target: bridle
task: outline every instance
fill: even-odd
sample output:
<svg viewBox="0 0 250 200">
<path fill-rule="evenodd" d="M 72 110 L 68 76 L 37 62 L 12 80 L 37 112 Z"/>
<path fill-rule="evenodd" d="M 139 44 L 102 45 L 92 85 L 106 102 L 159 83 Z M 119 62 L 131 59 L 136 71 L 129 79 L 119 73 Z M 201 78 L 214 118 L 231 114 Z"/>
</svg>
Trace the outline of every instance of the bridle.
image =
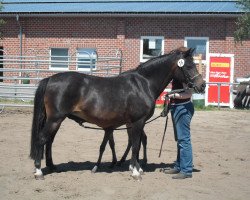
<svg viewBox="0 0 250 200">
<path fill-rule="evenodd" d="M 191 78 L 189 77 L 187 77 L 185 73 L 183 71 L 184 75 L 185 76 L 186 76 L 187 84 L 188 87 L 193 89 L 196 91 L 194 92 L 200 93 L 197 88 L 198 87 L 194 84 L 194 80 L 198 77 L 200 76 L 201 78 L 201 75 L 199 74 L 197 74 Z"/>
<path fill-rule="evenodd" d="M 192 77 L 188 76 L 188 74 L 186 68 L 184 68 L 185 62 L 186 61 L 182 58 L 180 58 L 177 62 L 177 66 L 181 69 L 182 73 L 183 73 L 187 83 L 188 88 L 194 89 L 198 94 L 200 92 L 197 90 L 197 86 L 194 84 L 194 80 L 198 77 L 202 75 L 200 74 L 199 73 L 195 75 Z"/>
</svg>

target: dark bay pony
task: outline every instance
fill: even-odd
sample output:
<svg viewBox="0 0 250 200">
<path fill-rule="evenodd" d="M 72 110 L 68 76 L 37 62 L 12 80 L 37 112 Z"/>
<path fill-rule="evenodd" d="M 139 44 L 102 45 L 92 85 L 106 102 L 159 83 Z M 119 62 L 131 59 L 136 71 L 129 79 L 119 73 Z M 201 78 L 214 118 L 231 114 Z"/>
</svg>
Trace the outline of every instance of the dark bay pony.
<svg viewBox="0 0 250 200">
<path fill-rule="evenodd" d="M 192 57 L 192 49 L 181 48 L 171 52 L 171 53 L 154 58 L 134 69 L 123 73 L 116 77 L 111 77 L 107 78 L 87 75 L 75 72 L 69 72 L 59 73 L 44 79 L 40 82 L 35 95 L 31 140 L 31 145 L 30 156 L 34 161 L 36 171 L 34 176 L 38 179 L 43 178 L 41 167 L 41 160 L 44 154 L 44 148 L 45 146 L 46 166 L 52 169 L 55 167 L 52 160 L 52 153 L 51 149 L 54 138 L 61 124 L 66 117 L 79 119 L 97 125 L 102 128 L 105 132 L 104 140 L 113 142 L 113 129 L 125 124 L 131 127 L 130 139 L 132 146 L 131 166 L 133 170 L 132 175 L 135 178 L 140 178 L 139 171 L 140 167 L 137 161 L 137 156 L 139 152 L 140 140 L 146 120 L 153 116 L 155 105 L 155 101 L 160 94 L 173 78 L 177 79 L 183 83 L 187 83 L 199 92 L 203 92 L 205 88 L 205 83 L 197 70 Z M 114 148 L 114 144 L 111 144 L 112 152 L 115 152 Z"/>
</svg>

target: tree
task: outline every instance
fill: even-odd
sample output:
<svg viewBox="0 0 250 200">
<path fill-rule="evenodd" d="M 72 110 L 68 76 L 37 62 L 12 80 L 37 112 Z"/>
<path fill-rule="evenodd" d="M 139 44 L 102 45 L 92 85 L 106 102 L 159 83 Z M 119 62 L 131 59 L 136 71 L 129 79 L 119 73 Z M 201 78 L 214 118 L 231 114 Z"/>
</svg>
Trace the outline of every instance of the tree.
<svg viewBox="0 0 250 200">
<path fill-rule="evenodd" d="M 5 25 L 5 21 L 2 19 L 0 19 L 0 28 L 4 23 Z M 3 36 L 1 30 L 0 33 L 0 38 L 1 40 Z M 0 12 L 2 9 L 2 5 L 0 1 Z"/>
<path fill-rule="evenodd" d="M 238 18 L 236 24 L 237 28 L 235 32 L 234 33 L 234 38 L 235 42 L 241 42 L 243 40 L 249 39 L 250 37 L 250 0 L 238 0 L 237 5 L 246 13 L 244 14 Z"/>
</svg>

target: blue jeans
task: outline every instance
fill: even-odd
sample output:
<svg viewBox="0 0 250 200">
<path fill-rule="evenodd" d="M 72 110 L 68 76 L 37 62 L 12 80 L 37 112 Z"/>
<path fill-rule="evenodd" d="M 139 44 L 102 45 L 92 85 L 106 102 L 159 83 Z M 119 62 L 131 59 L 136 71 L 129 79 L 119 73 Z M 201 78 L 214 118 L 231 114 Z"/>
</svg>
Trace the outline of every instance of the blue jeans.
<svg viewBox="0 0 250 200">
<path fill-rule="evenodd" d="M 193 161 L 192 148 L 190 130 L 190 125 L 192 117 L 194 113 L 194 107 L 192 102 L 188 102 L 188 103 L 177 105 L 171 105 L 171 113 L 174 127 L 175 131 L 175 135 L 177 142 L 177 159 L 175 163 L 175 167 L 174 168 L 184 174 L 191 175 L 193 170 Z"/>
</svg>

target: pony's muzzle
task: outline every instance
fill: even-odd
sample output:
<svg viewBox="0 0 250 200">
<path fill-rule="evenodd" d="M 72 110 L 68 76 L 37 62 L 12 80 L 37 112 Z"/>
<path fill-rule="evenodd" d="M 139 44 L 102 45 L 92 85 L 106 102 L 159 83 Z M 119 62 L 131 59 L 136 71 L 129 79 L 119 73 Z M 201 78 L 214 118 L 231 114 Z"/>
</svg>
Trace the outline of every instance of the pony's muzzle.
<svg viewBox="0 0 250 200">
<path fill-rule="evenodd" d="M 204 93 L 205 93 L 206 84 L 205 80 L 201 86 L 201 92 Z"/>
<path fill-rule="evenodd" d="M 200 86 L 199 88 L 196 84 L 194 87 L 194 91 L 197 93 L 205 93 L 206 83 L 204 80 L 203 82 Z"/>
</svg>

